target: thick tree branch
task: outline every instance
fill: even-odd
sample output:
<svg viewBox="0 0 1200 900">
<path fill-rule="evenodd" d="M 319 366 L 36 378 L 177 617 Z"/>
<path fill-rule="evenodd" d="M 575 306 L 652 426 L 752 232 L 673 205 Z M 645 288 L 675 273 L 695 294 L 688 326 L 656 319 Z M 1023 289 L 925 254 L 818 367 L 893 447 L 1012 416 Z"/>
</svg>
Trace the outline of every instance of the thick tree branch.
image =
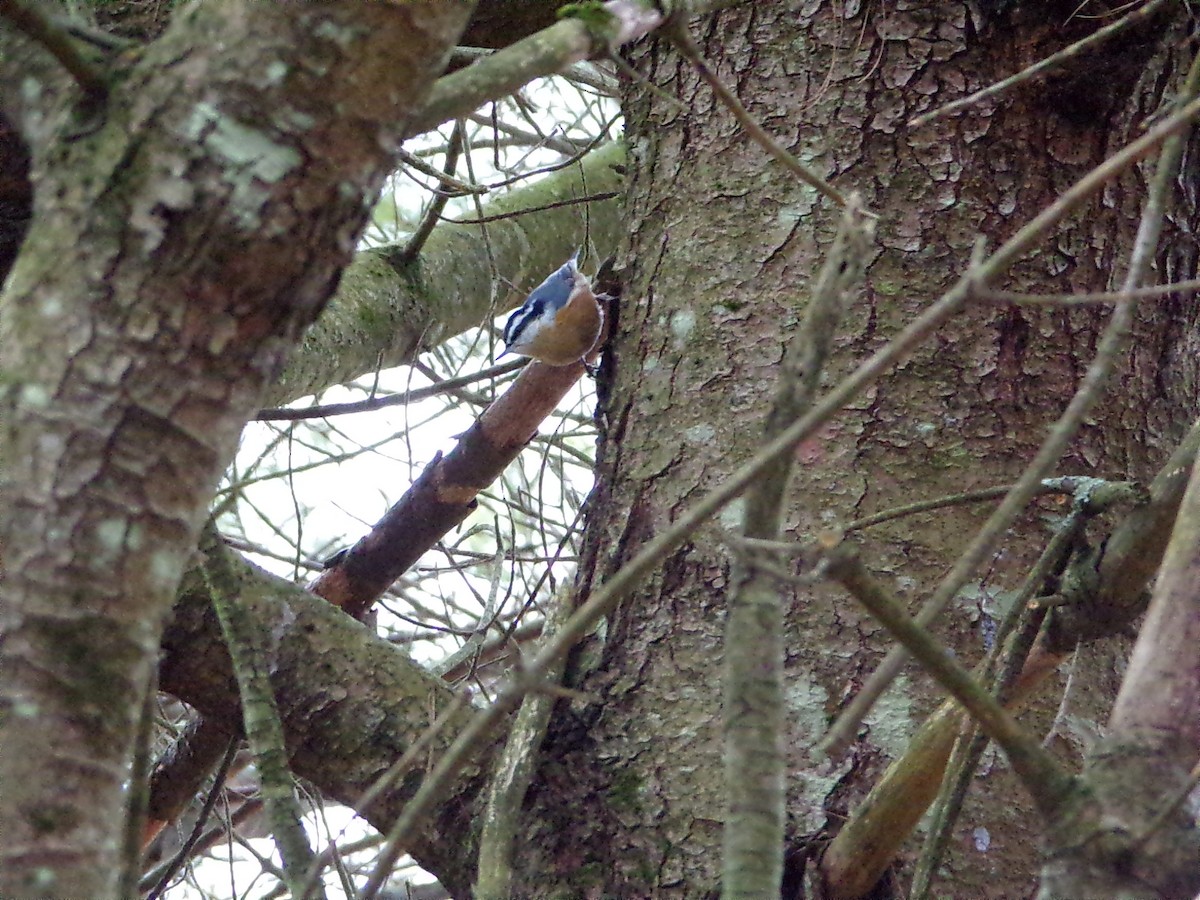
<svg viewBox="0 0 1200 900">
<path fill-rule="evenodd" d="M 401 245 L 360 252 L 345 272 L 333 302 L 307 334 L 294 359 L 270 393 L 268 403 L 279 404 L 353 379 L 380 366 L 392 366 L 412 361 L 421 352 L 519 303 L 531 288 L 583 244 L 586 232 L 602 257 L 616 252 L 620 234 L 619 204 L 614 199 L 589 204 L 586 214 L 579 206 L 551 207 L 555 203 L 620 189 L 619 168 L 624 159 L 624 146 L 612 143 L 585 156 L 577 166 L 571 166 L 491 202 L 485 208 L 488 214 L 504 217 L 489 223 L 487 247 L 477 227 L 444 223 L 433 230 L 417 261 L 403 261 Z M 513 288 L 502 293 L 498 309 L 489 309 L 493 277 Z M 523 210 L 538 208 L 537 215 L 521 215 Z M 490 268 L 489 247 L 498 271 Z"/>
<path fill-rule="evenodd" d="M 411 662 L 405 654 L 322 599 L 232 557 L 230 563 L 238 577 L 255 585 L 239 601 L 248 620 L 275 637 L 269 665 L 271 682 L 280 709 L 292 770 L 338 801 L 353 807 L 456 699 L 452 689 Z M 164 636 L 160 687 L 195 707 L 206 718 L 235 730 L 239 719 L 237 687 L 203 576 L 194 571 L 187 578 Z M 459 896 L 466 892 L 474 877 L 474 860 L 462 852 L 476 828 L 474 805 L 484 784 L 489 758 L 486 754 L 466 769 L 451 798 L 426 822 L 406 849 Z M 385 832 L 422 781 L 419 772 L 409 772 L 363 810 L 367 820 Z M 468 704 L 433 738 L 421 760 L 438 760 L 474 713 Z"/>
</svg>

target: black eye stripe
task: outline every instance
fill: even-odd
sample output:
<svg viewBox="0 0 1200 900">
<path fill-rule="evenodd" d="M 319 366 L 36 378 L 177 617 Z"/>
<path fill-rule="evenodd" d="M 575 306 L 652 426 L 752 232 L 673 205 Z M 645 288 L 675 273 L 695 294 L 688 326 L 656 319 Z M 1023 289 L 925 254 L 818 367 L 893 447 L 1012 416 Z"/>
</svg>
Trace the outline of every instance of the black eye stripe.
<svg viewBox="0 0 1200 900">
<path fill-rule="evenodd" d="M 514 339 L 530 321 L 537 318 L 540 314 L 542 306 L 536 303 L 518 309 L 510 316 L 506 323 L 503 338 L 506 345 L 512 344 Z"/>
</svg>

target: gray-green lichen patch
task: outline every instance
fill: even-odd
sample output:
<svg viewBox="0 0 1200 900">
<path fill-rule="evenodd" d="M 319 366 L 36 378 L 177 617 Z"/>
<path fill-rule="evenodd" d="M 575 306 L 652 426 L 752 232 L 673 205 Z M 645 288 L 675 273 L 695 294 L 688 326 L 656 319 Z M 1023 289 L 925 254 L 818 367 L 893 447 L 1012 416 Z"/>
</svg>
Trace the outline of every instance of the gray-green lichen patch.
<svg viewBox="0 0 1200 900">
<path fill-rule="evenodd" d="M 124 549 L 128 525 L 128 521 L 123 518 L 112 518 L 98 523 L 93 530 L 93 545 L 96 559 L 102 564 L 107 565 L 117 560 Z"/>
<path fill-rule="evenodd" d="M 261 210 L 271 197 L 269 187 L 299 167 L 302 161 L 299 152 L 267 131 L 232 119 L 210 104 L 198 102 L 182 129 L 183 135 L 194 142 L 199 142 L 221 166 L 226 181 L 232 188 L 232 213 L 239 226 L 248 230 L 257 230 L 261 223 Z"/>
<path fill-rule="evenodd" d="M 893 686 L 877 703 L 873 710 L 864 720 L 870 729 L 870 740 L 881 748 L 894 760 L 904 753 L 915 727 L 915 711 L 911 696 L 912 687 L 907 676 L 902 675 L 897 677 Z"/>
<path fill-rule="evenodd" d="M 205 137 L 205 145 L 214 153 L 236 166 L 245 167 L 265 181 L 274 182 L 300 164 L 299 154 L 291 147 L 281 144 L 259 129 L 222 117 L 215 122 L 215 128 Z"/>
</svg>

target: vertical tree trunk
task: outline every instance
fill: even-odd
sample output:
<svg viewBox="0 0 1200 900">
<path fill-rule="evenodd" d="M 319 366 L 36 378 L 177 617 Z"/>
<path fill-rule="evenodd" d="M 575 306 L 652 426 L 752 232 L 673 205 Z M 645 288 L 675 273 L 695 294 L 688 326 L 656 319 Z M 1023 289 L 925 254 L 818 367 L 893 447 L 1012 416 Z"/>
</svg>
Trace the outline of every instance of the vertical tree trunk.
<svg viewBox="0 0 1200 900">
<path fill-rule="evenodd" d="M 294 9 L 265 4 L 192 5 L 178 12 L 166 34 L 139 54 L 119 58 L 109 94 L 84 116 L 68 79 L 56 69 L 21 72 L 21 90 L 0 95 L 6 114 L 23 120 L 35 187 L 33 218 L 0 302 L 0 540 L 4 553 L 0 634 L 0 816 L 6 835 L 0 855 L 0 896 L 116 897 L 138 728 L 153 679 L 162 627 L 216 486 L 246 422 L 298 336 L 320 311 L 350 257 L 413 108 L 437 74 L 469 15 L 471 3 L 446 2 L 386 4 L 331 3 Z M 12 67 L 14 48 L 44 62 L 46 53 L 0 20 L 0 66 Z"/>
<path fill-rule="evenodd" d="M 1057 79 L 914 130 L 906 121 L 1018 70 L 1092 28 L 1065 24 L 1069 11 L 1036 9 L 987 24 L 969 21 L 967 4 L 848 6 L 797 2 L 737 8 L 705 21 L 694 34 L 716 72 L 786 147 L 879 214 L 878 245 L 862 296 L 848 314 L 829 377 L 838 378 L 895 334 L 962 272 L 978 233 L 995 246 L 1102 158 L 1152 45 L 1128 37 L 1098 61 L 1105 81 Z M 838 214 L 789 176 L 749 138 L 668 43 L 655 40 L 634 60 L 648 80 L 681 98 L 687 114 L 636 86 L 626 107 L 629 154 L 627 283 L 619 314 L 606 412 L 607 425 L 581 583 L 599 585 L 653 535 L 756 450 L 785 343 L 793 336 Z M 722 820 L 720 709 L 721 645 L 730 560 L 719 529 L 736 530 L 741 517 L 733 511 L 669 558 L 577 661 L 579 683 L 604 702 L 561 715 L 551 735 L 542 785 L 532 793 L 541 816 L 527 837 L 525 896 L 541 896 L 536 875 L 604 896 L 705 896 L 718 887 Z M 797 485 L 784 527 L 798 538 L 904 502 L 1012 481 L 1074 391 L 1103 312 L 975 304 L 798 451 Z M 807 759 L 808 750 L 889 645 L 879 627 L 836 590 L 818 586 L 791 596 L 787 672 L 790 713 L 790 860 L 802 860 L 810 844 L 839 823 L 929 708 L 937 692 L 914 670 L 905 675 L 874 712 L 850 754 L 830 768 Z M 959 895 L 1022 896 L 1037 877 L 1036 830 L 1030 802 L 998 759 L 979 778 L 948 865 Z M 1183 430 L 1194 407 L 1155 396 L 1140 367 L 1101 427 L 1086 430 L 1061 468 L 1063 472 L 1144 476 Z M 1141 187 L 1134 175 L 1132 205 L 1119 188 L 1098 200 L 1015 270 L 1007 287 L 1047 292 L 1106 288 Z M 874 528 L 865 544 L 871 568 L 893 581 L 915 608 L 987 513 L 961 507 Z M 1019 539 L 1044 534 L 1032 514 L 939 625 L 939 634 L 967 661 L 983 653 L 998 600 L 1015 584 L 1034 549 Z M 1159 313 L 1148 313 L 1139 328 L 1164 346 L 1176 340 Z M 1139 415 L 1176 417 L 1151 427 Z"/>
</svg>

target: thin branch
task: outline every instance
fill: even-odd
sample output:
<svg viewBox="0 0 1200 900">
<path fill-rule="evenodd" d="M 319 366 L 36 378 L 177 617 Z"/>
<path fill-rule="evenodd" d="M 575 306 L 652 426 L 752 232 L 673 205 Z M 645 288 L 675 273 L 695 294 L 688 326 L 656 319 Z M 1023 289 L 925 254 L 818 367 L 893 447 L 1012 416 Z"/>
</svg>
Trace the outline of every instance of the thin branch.
<svg viewBox="0 0 1200 900">
<path fill-rule="evenodd" d="M 783 877 L 785 812 L 784 705 L 783 603 L 778 582 L 756 567 L 753 552 L 748 565 L 738 566 L 733 577 L 725 635 L 724 766 L 726 800 L 722 888 L 725 897 L 778 896 Z M 766 420 L 763 436 L 769 441 L 811 408 L 850 292 L 858 286 L 869 259 L 873 227 L 852 195 L 813 290 L 803 321 L 786 351 L 775 398 Z M 776 541 L 779 537 L 784 500 L 792 479 L 793 455 L 781 456 L 746 493 L 742 533 L 750 540 Z"/>
<path fill-rule="evenodd" d="M 488 596 L 482 613 L 475 628 L 460 647 L 448 656 L 430 667 L 432 674 L 441 677 L 464 661 L 475 655 L 481 649 L 491 627 L 496 621 L 499 591 L 505 569 L 503 565 L 505 558 L 504 545 L 497 531 L 496 551 L 493 557 L 493 570 Z"/>
<path fill-rule="evenodd" d="M 528 363 L 524 360 L 516 360 L 489 367 L 483 370 L 454 378 L 445 379 L 427 387 L 416 388 L 382 397 L 372 397 L 365 400 L 342 403 L 318 405 L 300 408 L 275 408 L 261 410 L 255 417 L 255 421 L 293 421 L 375 411 L 380 409 L 403 405 L 452 392 L 469 385 L 503 376 L 521 369 Z"/>
<path fill-rule="evenodd" d="M 406 750 L 398 760 L 372 784 L 352 806 L 358 815 L 364 815 L 366 810 L 389 791 L 399 778 L 410 770 L 421 755 L 426 753 L 433 741 L 457 716 L 468 703 L 470 695 L 468 691 L 457 691 L 447 707 Z M 407 845 L 403 834 L 394 825 L 386 836 L 372 873 L 357 900 L 374 900 Z M 313 882 L 320 870 L 314 866 L 307 882 Z"/>
<path fill-rule="evenodd" d="M 417 256 L 440 219 L 450 199 L 450 193 L 442 191 L 435 194 L 417 227 L 403 247 L 397 251 L 397 259 L 402 264 L 411 263 Z M 452 132 L 445 158 L 443 178 L 453 177 L 464 147 L 464 122 L 460 119 L 456 123 Z"/>
<path fill-rule="evenodd" d="M 842 530 L 847 534 L 898 519 L 917 514 L 956 506 L 965 505 L 1001 498 L 1011 491 L 1012 485 L 1003 485 L 943 496 L 911 503 L 879 512 L 847 523 Z M 1049 488 L 1043 483 L 1040 493 L 1069 493 Z"/>
<path fill-rule="evenodd" d="M 1127 298 L 1131 300 L 1152 299 L 1163 299 L 1175 294 L 1193 293 L 1200 289 L 1200 279 L 1182 281 L 1170 284 L 1141 287 L 1128 292 L 1087 292 L 1075 294 L 1031 294 L 983 288 L 979 291 L 979 299 L 991 302 L 1036 305 L 1068 306 L 1102 304 L 1114 304 Z"/>
<path fill-rule="evenodd" d="M 606 191 L 595 194 L 576 197 L 541 205 L 508 211 L 503 213 L 480 216 L 469 219 L 443 219 L 448 223 L 454 225 L 474 225 L 483 224 L 515 218 L 519 216 L 576 205 L 609 200 L 621 195 L 620 191 Z"/>
<path fill-rule="evenodd" d="M 948 652 L 926 629 L 908 615 L 903 606 L 869 573 L 849 545 L 842 544 L 826 552 L 823 571 L 858 599 L 871 613 L 971 715 L 990 738 L 1000 745 L 1037 806 L 1047 818 L 1056 814 L 1073 787 L 1074 779 L 1040 743 L 1020 727 L 1015 720 Z"/>
<path fill-rule="evenodd" d="M 261 800 L 256 798 L 249 798 L 242 801 L 232 815 L 226 814 L 225 818 L 206 830 L 198 839 L 191 851 L 192 856 L 196 857 L 210 849 L 235 826 L 240 826 L 253 817 L 261 814 L 263 808 Z M 161 875 L 171 860 L 158 866 L 143 877 L 138 887 L 142 891 L 149 890 L 157 884 Z M 221 795 L 228 799 L 228 792 Z"/>
<path fill-rule="evenodd" d="M 801 181 L 842 207 L 847 206 L 847 199 L 843 194 L 807 167 L 776 141 L 745 108 L 737 97 L 714 73 L 688 32 L 685 21 L 681 16 L 673 19 L 666 31 L 668 37 L 690 63 L 755 142 L 763 148 Z"/>
<path fill-rule="evenodd" d="M 164 867 L 161 875 L 147 895 L 145 900 L 158 900 L 176 873 L 188 859 L 204 833 L 204 827 L 213 809 L 224 785 L 226 777 L 235 757 L 241 740 L 233 737 L 229 742 L 224 755 L 218 767 L 212 786 L 209 790 L 191 831 L 176 854 Z"/>
<path fill-rule="evenodd" d="M 1056 478 L 1042 479 L 1035 494 L 1074 495 L 1085 489 L 1089 492 L 1090 503 L 1106 506 L 1121 502 L 1142 503 L 1147 500 L 1145 488 L 1135 482 L 1111 482 L 1084 476 L 1065 476 Z M 919 501 L 879 512 L 847 523 L 841 530 L 847 534 L 911 515 L 959 505 L 963 505 L 1005 497 L 1012 489 L 1012 485 L 1003 485 Z"/>
<path fill-rule="evenodd" d="M 506 900 L 510 896 L 515 843 L 520 830 L 521 814 L 525 797 L 534 772 L 538 753 L 545 736 L 556 699 L 553 692 L 535 692 L 525 697 L 505 744 L 495 763 L 488 791 L 479 842 L 478 867 L 475 895 L 483 900 Z M 561 596 L 546 620 L 545 635 L 551 635 L 570 613 L 571 607 L 566 596 Z M 561 680 L 563 664 L 560 660 L 547 675 L 554 682 Z"/>
<path fill-rule="evenodd" d="M 897 849 L 917 825 L 937 793 L 954 743 L 966 716 L 957 702 L 948 699 L 925 721 L 910 740 L 903 756 L 893 761 L 830 844 L 821 860 L 822 877 L 833 897 L 856 897 L 866 895 L 894 860 Z M 1063 657 L 1035 646 L 1021 673 L 1007 708 L 1016 713 L 1057 668 Z"/>
<path fill-rule="evenodd" d="M 93 63 L 83 56 L 78 45 L 71 38 L 67 30 L 59 25 L 45 10 L 18 0 L 0 0 L 0 17 L 6 18 L 19 30 L 46 49 L 63 68 L 69 73 L 89 101 L 102 101 L 108 94 L 108 84 L 101 70 Z"/>
<path fill-rule="evenodd" d="M 215 536 L 210 533 L 205 564 L 201 569 L 229 651 L 241 698 L 246 737 L 254 754 L 260 781 L 260 791 L 283 866 L 282 876 L 295 900 L 305 900 L 310 896 L 324 899 L 324 888 L 319 882 L 310 885 L 306 875 L 317 864 L 302 823 L 302 817 L 295 799 L 278 709 L 270 679 L 267 640 L 260 634 L 235 598 L 243 590 L 254 590 L 257 586 L 233 584 L 235 576 L 226 563 L 226 550 Z"/>
<path fill-rule="evenodd" d="M 992 679 L 991 693 L 1002 703 L 1007 703 L 1013 685 L 1019 676 L 1046 615 L 1045 609 L 1035 608 L 1028 602 L 1036 592 L 1043 590 L 1051 576 L 1063 570 L 1089 516 L 1093 514 L 1083 496 L 1078 496 L 1072 512 L 1060 526 L 1011 602 L 996 636 L 992 650 L 976 669 L 981 674 L 995 670 L 1004 647 L 1004 664 Z M 945 771 L 941 790 L 935 804 L 925 843 L 915 868 L 909 900 L 923 900 L 928 896 L 932 881 L 959 815 L 974 773 L 989 740 L 973 724 L 960 732 Z M 896 847 L 902 836 L 896 835 Z"/>
<path fill-rule="evenodd" d="M 1099 45 L 1129 27 L 1139 24 L 1164 6 L 1165 0 L 1150 0 L 1140 8 L 1133 11 L 1126 16 L 1011 76 L 972 94 L 932 111 L 913 118 L 907 125 L 911 128 L 921 127 L 936 119 L 958 112 L 983 100 L 1000 94 L 1025 82 L 1030 82 L 1047 74 L 1060 65 Z"/>
<path fill-rule="evenodd" d="M 980 761 L 989 743 L 988 737 L 972 721 L 956 738 L 929 825 L 929 832 L 914 871 L 908 900 L 923 900 L 929 896 L 929 890 L 958 818 Z M 991 687 L 991 695 L 1006 703 L 1009 690 L 1019 675 L 1045 616 L 1014 604 L 1015 618 L 1025 620 L 1008 651 L 1004 669 Z"/>
<path fill-rule="evenodd" d="M 398 156 L 398 160 L 402 165 L 410 167 L 437 181 L 439 185 L 438 190 L 455 195 L 484 194 L 490 190 L 489 186 L 471 184 L 454 177 L 452 173 L 438 169 L 426 162 L 418 155 L 401 149 Z M 444 152 L 442 146 L 430 148 L 429 153 L 439 154 Z"/>
</svg>

